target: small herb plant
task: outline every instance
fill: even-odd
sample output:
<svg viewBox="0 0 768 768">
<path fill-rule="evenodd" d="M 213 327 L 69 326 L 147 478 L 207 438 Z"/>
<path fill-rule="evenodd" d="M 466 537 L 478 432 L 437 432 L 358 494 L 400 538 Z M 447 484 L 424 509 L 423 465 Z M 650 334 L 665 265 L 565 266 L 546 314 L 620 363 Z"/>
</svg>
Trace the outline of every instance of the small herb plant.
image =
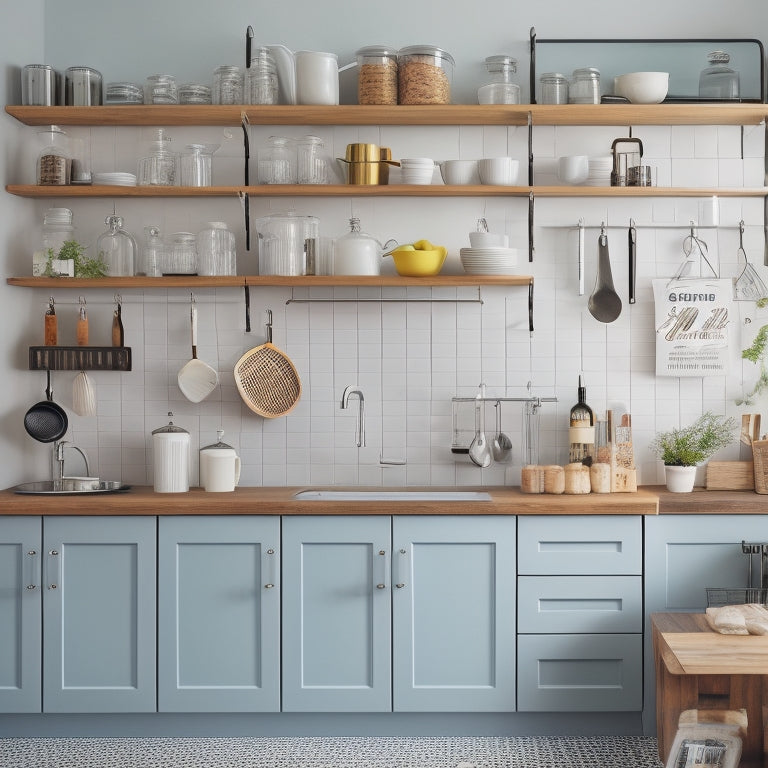
<svg viewBox="0 0 768 768">
<path fill-rule="evenodd" d="M 768 325 L 763 325 L 759 330 L 750 346 L 742 351 L 742 358 L 760 365 L 760 370 L 758 378 L 752 391 L 743 397 L 735 401 L 737 405 L 752 405 L 754 397 L 758 395 L 764 391 L 768 390 L 768 371 L 765 364 L 765 355 L 768 344 Z M 756 302 L 757 308 L 762 308 L 768 305 L 768 299 L 762 298 Z"/>
<path fill-rule="evenodd" d="M 651 450 L 668 466 L 696 466 L 710 457 L 720 449 L 729 445 L 733 439 L 733 432 L 738 427 L 734 418 L 715 415 L 708 411 L 687 427 L 657 433 L 650 446 Z"/>
<path fill-rule="evenodd" d="M 106 265 L 100 257 L 90 258 L 85 255 L 86 247 L 73 240 L 69 240 L 64 242 L 57 255 L 50 247 L 47 253 L 47 259 L 44 272 L 44 276 L 56 276 L 53 267 L 53 260 L 72 260 L 74 268 L 74 277 L 85 278 L 97 278 L 106 276 Z"/>
</svg>

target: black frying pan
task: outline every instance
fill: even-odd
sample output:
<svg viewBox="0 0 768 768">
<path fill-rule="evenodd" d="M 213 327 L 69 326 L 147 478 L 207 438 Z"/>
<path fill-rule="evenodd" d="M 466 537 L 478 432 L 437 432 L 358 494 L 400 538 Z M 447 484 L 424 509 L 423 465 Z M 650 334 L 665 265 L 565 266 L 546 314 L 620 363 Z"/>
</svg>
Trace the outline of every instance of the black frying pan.
<svg viewBox="0 0 768 768">
<path fill-rule="evenodd" d="M 68 427 L 68 418 L 64 409 L 53 401 L 50 371 L 47 372 L 46 400 L 38 402 L 27 411 L 24 418 L 24 426 L 29 435 L 40 442 L 47 443 L 57 441 L 65 435 Z"/>
</svg>

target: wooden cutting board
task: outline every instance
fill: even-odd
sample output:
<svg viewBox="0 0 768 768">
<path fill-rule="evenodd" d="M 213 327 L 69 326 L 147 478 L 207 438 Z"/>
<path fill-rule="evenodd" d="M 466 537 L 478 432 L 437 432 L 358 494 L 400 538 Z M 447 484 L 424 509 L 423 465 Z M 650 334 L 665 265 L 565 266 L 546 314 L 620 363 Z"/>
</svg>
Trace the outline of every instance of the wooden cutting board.
<svg viewBox="0 0 768 768">
<path fill-rule="evenodd" d="M 706 490 L 754 490 L 755 486 L 754 479 L 754 467 L 752 461 L 708 461 L 706 468 Z"/>
</svg>

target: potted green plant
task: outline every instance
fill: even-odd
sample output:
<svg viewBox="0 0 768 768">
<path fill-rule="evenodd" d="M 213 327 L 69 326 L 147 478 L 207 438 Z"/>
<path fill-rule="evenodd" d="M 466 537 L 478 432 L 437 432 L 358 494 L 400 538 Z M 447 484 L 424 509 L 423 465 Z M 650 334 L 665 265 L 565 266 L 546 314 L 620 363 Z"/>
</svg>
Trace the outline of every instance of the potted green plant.
<svg viewBox="0 0 768 768">
<path fill-rule="evenodd" d="M 650 446 L 651 450 L 661 459 L 665 466 L 667 489 L 674 492 L 689 492 L 693 489 L 697 465 L 709 458 L 720 449 L 726 447 L 733 441 L 736 422 L 732 417 L 720 416 L 708 411 L 688 426 L 657 433 Z"/>
<path fill-rule="evenodd" d="M 59 276 L 54 267 L 54 260 L 63 261 L 72 260 L 74 277 L 91 278 L 98 278 L 106 276 L 106 265 L 100 257 L 92 258 L 85 255 L 86 247 L 74 240 L 68 240 L 63 243 L 58 253 L 55 253 L 53 249 L 49 248 L 44 272 L 44 276 Z"/>
</svg>

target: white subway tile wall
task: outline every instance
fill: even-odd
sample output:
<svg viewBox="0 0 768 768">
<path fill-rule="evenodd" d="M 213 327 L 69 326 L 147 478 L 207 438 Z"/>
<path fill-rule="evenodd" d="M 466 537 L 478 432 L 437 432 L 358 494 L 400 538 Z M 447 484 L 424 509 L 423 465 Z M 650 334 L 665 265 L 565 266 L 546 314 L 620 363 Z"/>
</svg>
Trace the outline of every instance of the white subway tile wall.
<svg viewBox="0 0 768 768">
<path fill-rule="evenodd" d="M 425 237 L 450 249 L 445 271 L 460 274 L 459 252 L 481 216 L 521 251 L 519 272 L 535 276 L 533 334 L 528 331 L 527 288 L 251 288 L 250 297 L 251 332 L 246 332 L 244 291 L 235 287 L 195 291 L 199 315 L 198 357 L 218 369 L 221 385 L 201 404 L 189 403 L 177 389 L 177 371 L 190 357 L 189 290 L 125 290 L 122 296 L 126 343 L 133 349 L 131 373 L 92 372 L 99 404 L 96 417 L 71 416 L 71 439 L 91 455 L 94 473 L 133 484 L 152 484 L 152 430 L 172 420 L 190 432 L 194 449 L 215 442 L 218 428 L 242 458 L 241 485 L 518 485 L 522 458 L 523 407 L 517 402 L 502 405 L 502 428 L 514 441 L 512 462 L 481 469 L 450 449 L 453 436 L 451 397 L 473 397 L 482 381 L 490 397 L 556 397 L 541 407 L 540 462 L 563 463 L 567 460 L 567 419 L 581 372 L 595 412 L 611 409 L 631 412 L 639 483 L 663 483 L 663 468 L 647 448 L 656 429 L 686 422 L 707 409 L 735 415 L 746 409 L 734 402 L 757 381 L 758 367 L 735 356 L 732 375 L 700 379 L 656 378 L 652 278 L 671 276 L 683 260 L 683 242 L 693 222 L 709 247 L 709 257 L 722 277 L 736 277 L 744 264 L 737 259 L 740 220 L 745 221 L 744 244 L 748 257 L 765 281 L 762 198 L 728 197 L 717 200 L 720 227 L 704 227 L 713 205 L 711 198 L 536 198 L 534 261 L 527 263 L 527 198 L 324 198 L 320 186 L 317 197 L 251 198 L 251 218 L 287 210 L 318 216 L 323 239 L 344 235 L 350 215 L 360 217 L 362 229 L 383 242 L 392 237 L 404 244 Z M 631 131 L 644 142 L 644 161 L 656 167 L 659 186 L 750 187 L 764 184 L 765 128 L 761 126 L 636 126 Z M 255 127 L 250 134 L 251 159 L 269 134 L 323 136 L 328 158 L 343 157 L 347 143 L 365 141 L 391 147 L 394 157 L 476 158 L 509 154 L 520 160 L 519 184 L 526 184 L 527 127 Z M 242 204 L 236 198 L 72 200 L 78 238 L 92 247 L 114 205 L 139 241 L 146 226 L 159 225 L 163 234 L 200 230 L 207 220 L 225 220 L 237 235 L 239 274 L 257 273 L 256 232 L 251 230 L 251 250 L 246 252 Z M 242 353 L 264 342 L 267 309 L 273 312 L 273 342 L 295 362 L 304 389 L 297 407 L 284 418 L 265 420 L 248 409 L 239 397 L 231 370 Z M 535 182 L 556 184 L 556 158 L 566 154 L 609 155 L 612 139 L 629 136 L 629 128 L 540 127 L 534 130 Z M 71 133 L 90 141 L 93 171 L 134 171 L 151 128 L 72 128 Z M 239 128 L 168 128 L 177 150 L 189 143 L 221 143 L 212 163 L 215 185 L 241 184 L 243 179 L 242 136 Z M 594 285 L 600 225 L 606 224 L 615 283 L 624 305 L 616 323 L 598 323 L 587 311 L 587 298 Z M 114 298 L 112 291 L 90 291 L 88 296 L 92 343 L 107 343 Z M 751 303 L 736 304 L 741 348 L 748 345 L 768 314 Z M 365 394 L 365 447 L 355 446 L 356 400 L 342 411 L 341 394 L 349 384 L 358 385 Z M 628 304 L 627 228 L 632 220 L 638 225 L 637 302 Z M 73 331 L 77 292 L 62 290 L 58 293 L 63 334 Z M 577 225 L 582 218 L 586 225 L 585 295 L 578 295 Z M 57 397 L 66 405 L 74 374 L 56 374 Z M 495 431 L 495 408 L 490 402 L 485 411 L 488 432 Z M 737 442 L 718 458 L 738 459 Z M 383 271 L 393 272 L 391 259 L 383 260 Z M 47 204 L 39 200 L 40 221 Z M 196 460 L 191 482 L 198 481 Z"/>
</svg>

